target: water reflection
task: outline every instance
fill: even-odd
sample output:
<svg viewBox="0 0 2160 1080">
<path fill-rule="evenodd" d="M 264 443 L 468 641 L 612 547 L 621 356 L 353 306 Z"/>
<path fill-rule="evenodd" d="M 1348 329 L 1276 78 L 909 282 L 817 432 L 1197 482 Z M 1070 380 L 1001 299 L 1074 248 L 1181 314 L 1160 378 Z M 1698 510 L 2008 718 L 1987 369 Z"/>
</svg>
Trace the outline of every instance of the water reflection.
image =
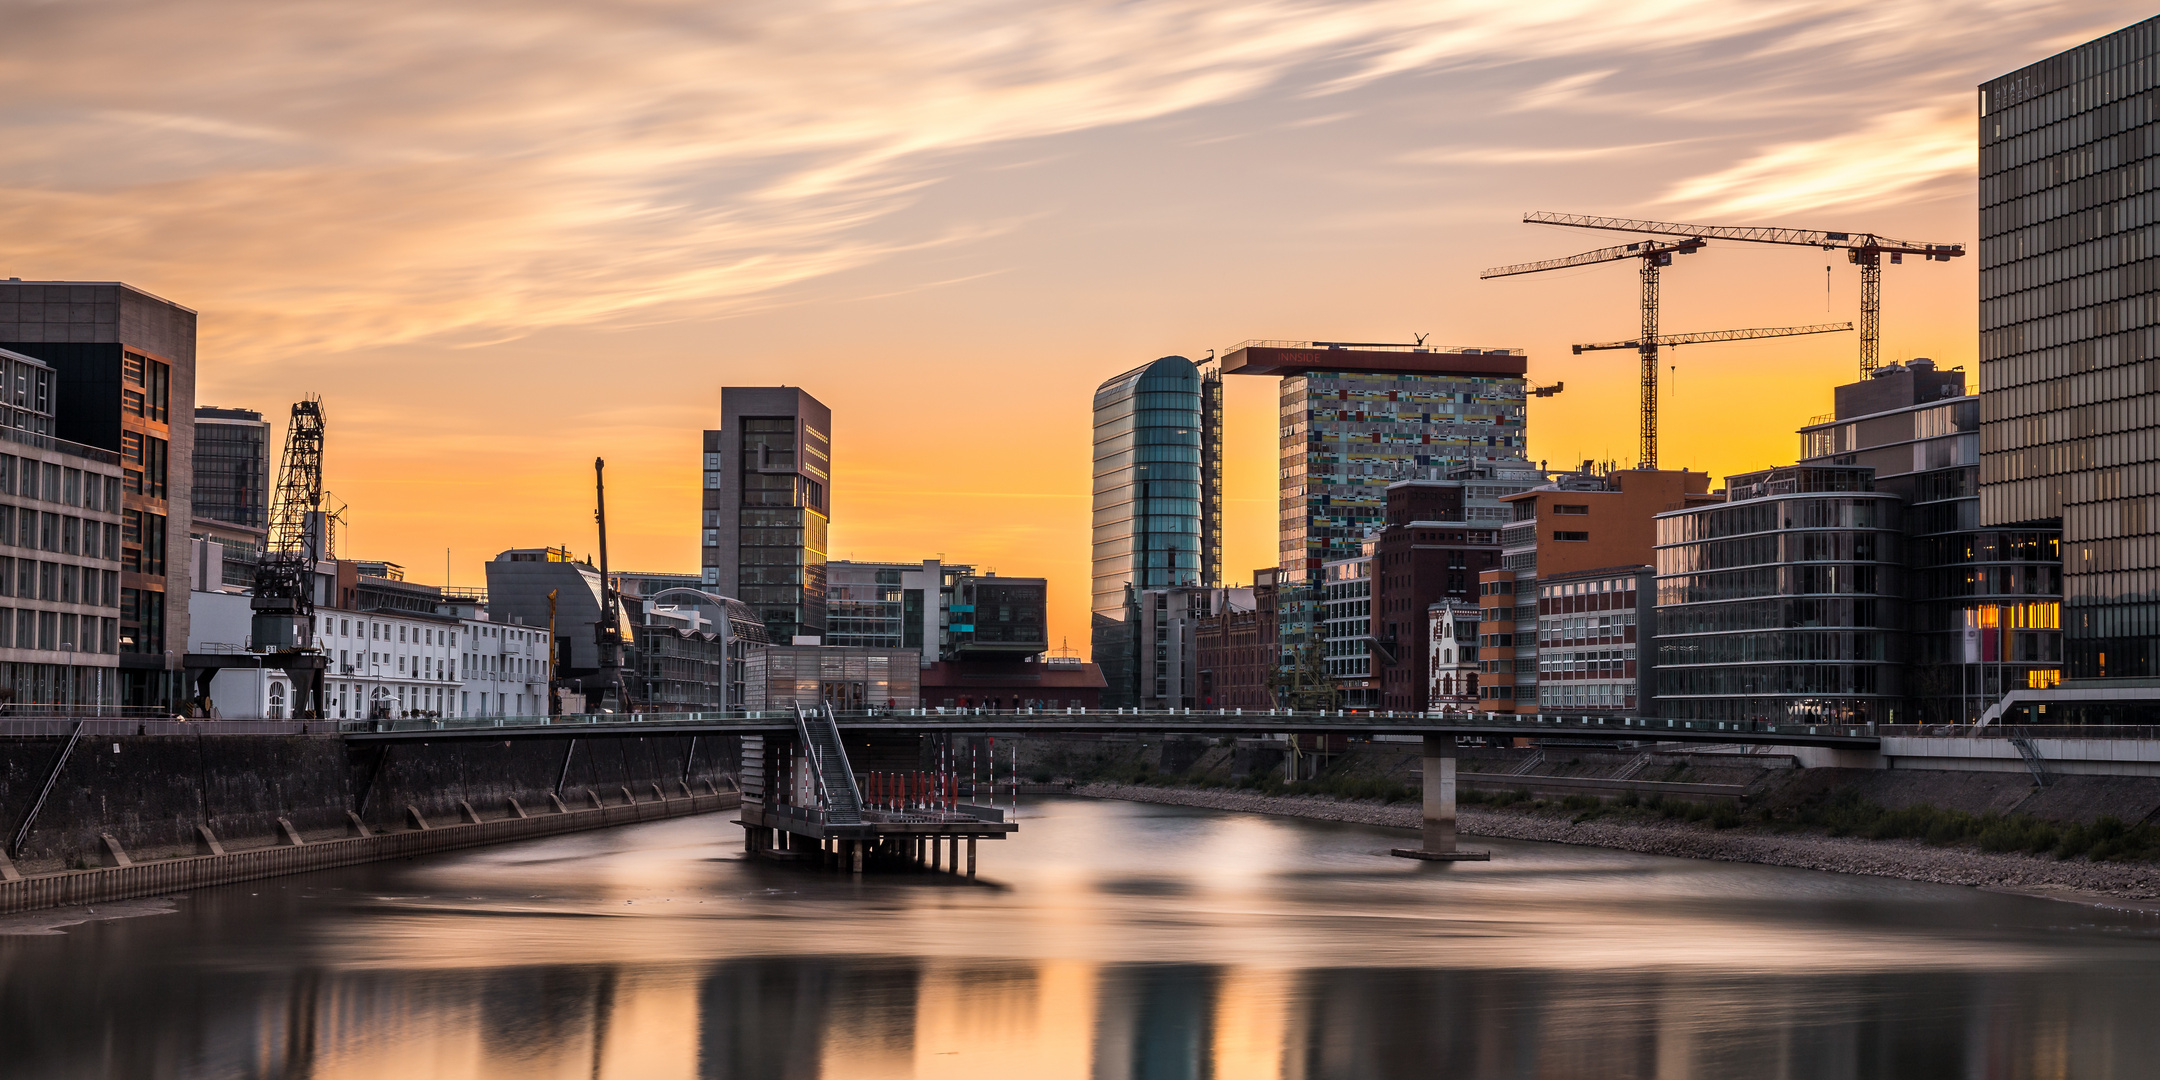
<svg viewBox="0 0 2160 1080">
<path fill-rule="evenodd" d="M 206 892 L 165 915 L 84 924 L 61 936 L 0 939 L 0 1075 L 19 1077 L 601 1078 L 740 1077 L 1352 1078 L 1417 1076 L 1594 1078 L 2147 1076 L 2160 1048 L 2150 1017 L 2160 996 L 2160 937 L 2138 917 L 1959 889 L 1523 845 L 1507 846 L 1491 869 L 1462 874 L 1385 860 L 1389 834 L 1347 827 L 1076 802 L 1043 807 L 1022 842 L 987 853 L 1001 879 L 975 887 L 937 878 L 863 882 L 740 863 L 714 823 L 681 822 Z"/>
</svg>

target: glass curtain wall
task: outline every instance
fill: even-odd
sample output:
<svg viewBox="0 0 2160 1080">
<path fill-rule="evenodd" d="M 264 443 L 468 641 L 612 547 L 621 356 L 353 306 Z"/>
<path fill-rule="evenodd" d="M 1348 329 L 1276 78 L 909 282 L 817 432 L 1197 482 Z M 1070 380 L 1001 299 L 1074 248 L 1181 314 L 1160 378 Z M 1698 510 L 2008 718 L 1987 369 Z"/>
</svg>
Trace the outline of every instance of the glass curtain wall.
<svg viewBox="0 0 2160 1080">
<path fill-rule="evenodd" d="M 2160 677 L 2160 359 L 2160 174 L 2149 163 L 2160 134 L 2160 20 L 2147 20 L 1990 81 L 1978 87 L 1981 416 L 1980 524 L 2041 529 L 2061 524 L 2064 674 L 2070 679 Z M 2105 707 L 2094 707 L 2092 720 L 2110 720 Z"/>
<path fill-rule="evenodd" d="M 1203 397 L 1200 373 L 1188 358 L 1170 355 L 1104 382 L 1094 396 L 1094 463 L 1091 615 L 1093 655 L 1108 680 L 1105 705 L 1133 705 L 1138 698 L 1137 667 L 1131 654 L 1136 642 L 1127 620 L 1127 589 L 1151 589 L 1200 584 L 1204 573 L 1202 553 L 1203 467 Z"/>
<path fill-rule="evenodd" d="M 792 417 L 747 417 L 742 421 L 741 514 L 738 580 L 741 599 L 759 611 L 774 642 L 789 642 L 798 634 L 821 634 L 825 623 L 827 528 L 823 485 L 796 472 L 797 420 Z"/>
</svg>

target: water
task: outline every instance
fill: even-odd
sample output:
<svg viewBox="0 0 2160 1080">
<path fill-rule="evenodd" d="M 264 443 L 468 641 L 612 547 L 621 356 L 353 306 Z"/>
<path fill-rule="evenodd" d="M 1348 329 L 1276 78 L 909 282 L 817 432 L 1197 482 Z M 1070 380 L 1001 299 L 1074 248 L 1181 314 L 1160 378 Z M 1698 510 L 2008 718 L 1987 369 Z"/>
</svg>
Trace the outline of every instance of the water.
<svg viewBox="0 0 2160 1080">
<path fill-rule="evenodd" d="M 1026 807 L 1019 839 L 983 844 L 979 882 L 927 874 L 863 879 L 741 860 L 740 830 L 717 815 L 217 889 L 182 898 L 1 920 L 0 1075 L 11 1079 L 96 1077 L 533 1078 L 811 1077 L 1124 1078 L 2128 1077 L 2160 1074 L 2160 923 L 2148 917 L 1959 888 L 1498 841 L 1491 864 L 1431 865 L 1385 857 L 1403 832 L 1072 798 Z"/>
</svg>

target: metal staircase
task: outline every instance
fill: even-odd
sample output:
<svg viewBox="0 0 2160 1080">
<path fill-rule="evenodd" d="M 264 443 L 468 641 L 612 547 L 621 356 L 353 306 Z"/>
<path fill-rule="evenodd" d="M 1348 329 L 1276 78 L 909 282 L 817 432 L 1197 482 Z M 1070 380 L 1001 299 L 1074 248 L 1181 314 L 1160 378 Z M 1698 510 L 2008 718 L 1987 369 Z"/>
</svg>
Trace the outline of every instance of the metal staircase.
<svg viewBox="0 0 2160 1080">
<path fill-rule="evenodd" d="M 830 705 L 826 704 L 819 711 L 808 713 L 797 707 L 798 734 L 812 761 L 820 805 L 828 825 L 858 825 L 863 823 L 863 800 L 845 753 L 837 723 Z"/>
<path fill-rule="evenodd" d="M 2043 760 L 2028 738 L 2013 735 L 2008 741 L 2013 744 L 2031 773 L 2037 787 L 2046 787 L 2050 782 L 2043 765 Z"/>
<path fill-rule="evenodd" d="M 1652 751 L 1642 751 L 1627 762 L 1610 778 L 1614 780 L 1630 780 L 1640 775 L 1651 762 L 1653 755 Z"/>
<path fill-rule="evenodd" d="M 1521 776 L 1530 774 L 1543 764 L 1546 753 L 1541 745 L 1525 760 L 1516 767 L 1510 771 L 1510 775 Z"/>
</svg>

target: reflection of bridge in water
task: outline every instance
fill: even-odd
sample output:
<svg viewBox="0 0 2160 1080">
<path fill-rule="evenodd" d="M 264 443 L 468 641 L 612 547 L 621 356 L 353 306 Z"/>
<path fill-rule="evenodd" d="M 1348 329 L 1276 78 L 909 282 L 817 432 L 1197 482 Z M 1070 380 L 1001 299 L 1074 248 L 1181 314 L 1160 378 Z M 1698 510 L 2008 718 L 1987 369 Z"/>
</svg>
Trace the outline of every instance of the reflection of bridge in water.
<svg viewBox="0 0 2160 1080">
<path fill-rule="evenodd" d="M 813 860 L 853 870 L 919 865 L 974 874 L 977 841 L 1011 836 L 1019 826 L 993 805 L 961 800 L 961 772 L 950 760 L 928 770 L 918 768 L 918 737 L 936 734 L 1026 736 L 1125 734 L 1416 736 L 1423 742 L 1423 838 L 1419 847 L 1394 850 L 1398 856 L 1439 861 L 1486 858 L 1486 853 L 1459 849 L 1456 828 L 1456 748 L 1460 739 L 1508 739 L 1563 736 L 1576 739 L 1776 745 L 1870 752 L 1879 748 L 1881 736 L 1874 725 L 1796 724 L 1609 716 L 1517 716 L 1512 714 L 1262 710 L 987 710 L 919 709 L 836 715 L 829 706 L 821 711 L 515 717 L 345 722 L 347 740 L 372 741 L 703 735 L 740 736 L 743 742 L 741 823 L 750 853 L 771 858 Z M 878 757 L 862 772 L 847 749 L 852 738 L 861 754 Z"/>
</svg>

